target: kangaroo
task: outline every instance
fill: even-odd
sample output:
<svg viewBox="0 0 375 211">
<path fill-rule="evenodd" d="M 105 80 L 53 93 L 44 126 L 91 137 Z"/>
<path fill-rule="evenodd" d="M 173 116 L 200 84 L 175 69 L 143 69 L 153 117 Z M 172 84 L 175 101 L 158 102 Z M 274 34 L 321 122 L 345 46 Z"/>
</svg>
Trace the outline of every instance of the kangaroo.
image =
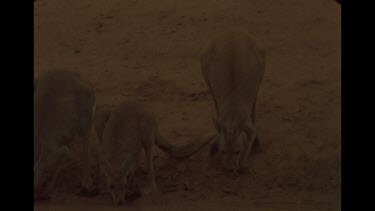
<svg viewBox="0 0 375 211">
<path fill-rule="evenodd" d="M 208 144 L 210 140 L 214 138 L 216 134 L 212 134 L 206 135 L 203 139 L 195 141 L 184 146 L 178 147 L 173 146 L 163 139 L 158 131 L 158 125 L 152 114 L 148 112 L 137 103 L 125 101 L 113 109 L 109 106 L 104 106 L 98 107 L 94 121 L 99 139 L 101 144 L 98 153 L 100 171 L 107 179 L 107 190 L 112 196 L 113 204 L 120 205 L 127 199 L 127 195 L 132 189 L 132 183 L 134 174 L 138 164 L 140 154 L 143 148 L 146 157 L 146 161 L 149 175 L 149 188 L 148 192 L 153 192 L 157 191 L 157 186 L 155 180 L 155 176 L 152 147 L 155 143 L 161 149 L 172 156 L 177 158 L 181 158 L 189 156 L 196 152 Z"/>
<path fill-rule="evenodd" d="M 82 79 L 80 75 L 71 71 L 59 70 L 54 71 L 47 71 L 34 81 L 34 191 L 39 195 L 47 194 L 43 197 L 48 197 L 56 181 L 57 176 L 63 167 L 62 162 L 69 157 L 69 146 L 74 138 L 78 137 L 82 140 L 84 148 L 84 164 L 82 182 L 82 191 L 89 190 L 91 182 L 89 167 L 89 153 L 88 149 L 93 117 L 95 112 L 95 93 L 90 83 Z M 53 175 L 46 189 L 42 188 L 47 181 L 45 171 L 52 171 Z"/>
<path fill-rule="evenodd" d="M 244 163 L 251 150 L 253 143 L 259 144 L 259 140 L 256 132 L 255 121 L 255 113 L 257 93 L 265 71 L 265 50 L 255 38 L 243 32 L 225 32 L 219 34 L 210 41 L 204 50 L 200 58 L 202 74 L 213 98 L 217 117 L 213 117 L 213 122 L 218 134 L 217 138 L 211 147 L 211 155 L 216 155 L 219 150 L 223 166 L 227 170 L 236 171 L 246 169 Z"/>
</svg>

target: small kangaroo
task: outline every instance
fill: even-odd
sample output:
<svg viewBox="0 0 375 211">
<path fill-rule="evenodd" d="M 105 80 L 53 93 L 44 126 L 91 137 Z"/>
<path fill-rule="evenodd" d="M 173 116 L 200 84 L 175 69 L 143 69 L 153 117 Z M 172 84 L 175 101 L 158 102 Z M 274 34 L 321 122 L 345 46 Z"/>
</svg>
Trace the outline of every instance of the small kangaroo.
<svg viewBox="0 0 375 211">
<path fill-rule="evenodd" d="M 255 121 L 255 113 L 257 93 L 265 71 L 265 61 L 266 57 L 264 47 L 250 35 L 243 32 L 232 32 L 221 33 L 212 39 L 204 50 L 201 56 L 201 68 L 204 79 L 213 97 L 217 118 L 213 117 L 213 122 L 219 136 L 211 147 L 211 155 L 216 155 L 218 150 L 225 169 L 234 171 L 246 169 L 244 163 L 251 150 L 253 143 L 259 144 L 259 140 L 256 132 Z"/>
<path fill-rule="evenodd" d="M 48 71 L 42 74 L 38 79 L 34 81 L 34 179 L 34 190 L 38 195 L 47 194 L 42 197 L 48 197 L 56 181 L 57 176 L 64 166 L 60 165 L 69 157 L 69 146 L 75 137 L 80 137 L 83 143 L 84 149 L 84 164 L 82 182 L 82 190 L 86 190 L 90 189 L 89 153 L 88 149 L 93 117 L 95 112 L 95 93 L 90 83 L 82 79 L 80 75 L 71 71 L 59 70 L 54 71 Z M 53 175 L 46 189 L 42 190 L 47 180 L 45 173 L 47 171 L 52 171 Z"/>
<path fill-rule="evenodd" d="M 158 131 L 158 125 L 152 114 L 146 111 L 137 103 L 125 101 L 113 109 L 109 106 L 102 106 L 98 107 L 94 121 L 100 144 L 98 154 L 100 170 L 107 179 L 107 188 L 112 197 L 113 202 L 116 206 L 121 204 L 127 199 L 127 195 L 132 189 L 132 182 L 134 174 L 138 164 L 140 153 L 143 149 L 146 157 L 146 161 L 149 174 L 149 180 L 150 190 L 153 192 L 157 190 L 157 186 L 155 181 L 155 177 L 152 148 L 154 144 L 173 157 L 181 158 L 189 156 L 201 149 L 214 138 L 217 134 L 211 134 L 207 135 L 202 139 L 180 147 L 176 147 L 170 144 L 162 138 Z"/>
</svg>

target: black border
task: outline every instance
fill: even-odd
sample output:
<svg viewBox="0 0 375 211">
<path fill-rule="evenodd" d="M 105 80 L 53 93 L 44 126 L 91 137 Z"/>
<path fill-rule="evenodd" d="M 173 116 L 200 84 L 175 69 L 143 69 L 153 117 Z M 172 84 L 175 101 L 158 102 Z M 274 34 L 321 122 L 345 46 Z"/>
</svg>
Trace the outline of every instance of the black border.
<svg viewBox="0 0 375 211">
<path fill-rule="evenodd" d="M 373 19 L 364 16 L 375 12 L 365 10 L 372 7 L 368 4 L 354 4 L 360 1 L 341 0 L 342 12 L 342 107 L 342 146 L 341 150 L 342 166 L 342 186 L 341 198 L 342 210 L 367 210 L 367 205 L 373 206 L 369 203 L 373 194 L 369 194 L 364 189 L 368 189 L 371 193 L 370 184 L 374 178 L 369 177 L 371 170 L 370 170 L 373 165 L 368 156 L 374 154 L 373 148 L 366 146 L 373 137 L 368 138 L 364 136 L 366 131 L 372 132 L 370 128 L 367 129 L 366 126 L 373 126 L 369 117 L 371 109 L 367 109 L 371 100 L 371 87 L 365 87 L 374 83 L 365 81 L 372 79 L 367 76 L 371 68 L 371 65 L 367 66 L 366 61 L 372 62 L 373 58 L 367 58 L 372 54 L 367 52 L 363 49 L 370 47 L 372 36 L 369 40 L 365 40 L 367 33 L 363 31 L 370 28 L 372 24 L 365 22 Z M 361 118 L 369 119 L 370 124 L 363 120 Z M 370 149 L 370 153 L 365 151 Z"/>
<path fill-rule="evenodd" d="M 34 6 L 33 1 L 23 1 L 22 3 L 14 1 L 9 1 L 2 5 L 3 11 L 2 44 L 2 60 L 5 64 L 2 69 L 2 104 L 5 108 L 2 109 L 2 113 L 7 117 L 2 119 L 3 125 L 6 126 L 3 130 L 1 161 L 2 165 L 1 169 L 3 178 L 1 183 L 7 187 L 3 191 L 4 210 L 8 203 L 13 209 L 28 210 L 33 210 L 34 201 L 33 198 L 33 142 L 33 94 L 34 62 L 33 63 L 34 50 L 33 46 L 34 40 L 34 34 L 33 30 L 34 26 Z M 15 5 L 4 5 L 8 3 L 12 3 Z"/>
</svg>

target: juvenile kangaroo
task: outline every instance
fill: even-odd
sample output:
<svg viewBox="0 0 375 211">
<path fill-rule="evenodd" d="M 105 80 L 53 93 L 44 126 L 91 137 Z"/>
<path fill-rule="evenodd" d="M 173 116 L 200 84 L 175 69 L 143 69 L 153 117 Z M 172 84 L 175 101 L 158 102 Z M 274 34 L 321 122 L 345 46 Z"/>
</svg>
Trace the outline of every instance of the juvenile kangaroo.
<svg viewBox="0 0 375 211">
<path fill-rule="evenodd" d="M 127 195 L 132 189 L 132 182 L 135 171 L 138 166 L 138 162 L 141 151 L 144 150 L 149 176 L 149 183 L 151 192 L 157 190 L 155 179 L 152 148 L 154 144 L 164 151 L 174 157 L 186 157 L 191 155 L 208 144 L 210 140 L 214 138 L 215 134 L 208 135 L 201 140 L 197 140 L 191 143 L 181 147 L 176 147 L 170 144 L 162 138 L 158 131 L 157 123 L 153 116 L 144 109 L 139 104 L 125 101 L 113 109 L 109 106 L 104 106 L 98 107 L 95 118 L 95 124 L 97 133 L 101 144 L 98 155 L 100 170 L 107 179 L 107 187 L 108 191 L 112 196 L 113 203 L 117 205 L 121 204 L 127 199 Z"/>
<path fill-rule="evenodd" d="M 55 183 L 57 177 L 63 166 L 61 165 L 69 155 L 69 146 L 75 137 L 80 137 L 83 143 L 84 151 L 82 186 L 83 190 L 88 190 L 91 184 L 89 168 L 88 153 L 88 148 L 91 131 L 93 117 L 95 110 L 95 93 L 90 83 L 82 79 L 77 73 L 61 70 L 44 72 L 34 83 L 34 189 L 36 195 L 45 194 L 44 196 L 48 196 Z M 53 172 L 52 180 L 48 180 L 49 184 L 47 185 L 46 171 Z M 48 187 L 43 190 L 44 184 Z"/>
<path fill-rule="evenodd" d="M 225 32 L 218 35 L 209 42 L 208 46 L 204 50 L 201 56 L 201 68 L 204 79 L 213 97 L 217 117 L 212 119 L 218 134 L 218 137 L 210 150 L 214 155 L 218 151 L 225 169 L 236 171 L 245 168 L 245 162 L 250 152 L 254 142 L 259 142 L 255 125 L 255 112 L 257 93 L 265 71 L 265 49 L 251 36 L 242 32 Z"/>
</svg>

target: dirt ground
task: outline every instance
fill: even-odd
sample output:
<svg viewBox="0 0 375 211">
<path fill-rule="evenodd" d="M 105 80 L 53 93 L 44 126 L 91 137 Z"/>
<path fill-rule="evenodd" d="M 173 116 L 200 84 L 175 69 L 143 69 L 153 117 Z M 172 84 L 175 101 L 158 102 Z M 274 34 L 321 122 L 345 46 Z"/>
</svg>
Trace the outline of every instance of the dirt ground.
<svg viewBox="0 0 375 211">
<path fill-rule="evenodd" d="M 267 48 L 266 71 L 257 102 L 257 118 L 259 135 L 262 142 L 263 152 L 252 156 L 249 161 L 250 173 L 235 177 L 222 171 L 209 162 L 207 147 L 187 160 L 173 160 L 158 150 L 155 159 L 157 182 L 162 194 L 146 195 L 125 206 L 114 208 L 108 195 L 104 193 L 94 198 L 82 198 L 69 191 L 69 181 L 76 187 L 79 183 L 79 175 L 73 178 L 66 176 L 59 182 L 59 187 L 65 187 L 64 196 L 48 202 L 35 202 L 35 210 L 155 210 L 341 210 L 341 6 L 333 0 L 254 0 L 250 1 L 240 0 L 126 0 L 39 0 L 34 3 L 34 41 L 35 45 L 34 58 L 35 76 L 45 69 L 70 69 L 78 72 L 94 85 L 98 104 L 116 105 L 124 99 L 140 101 L 156 115 L 162 135 L 174 144 L 179 145 L 197 136 L 214 130 L 211 120 L 213 103 L 200 72 L 199 53 L 201 48 L 212 35 L 224 28 L 233 27 L 248 31 L 262 41 Z"/>
</svg>

